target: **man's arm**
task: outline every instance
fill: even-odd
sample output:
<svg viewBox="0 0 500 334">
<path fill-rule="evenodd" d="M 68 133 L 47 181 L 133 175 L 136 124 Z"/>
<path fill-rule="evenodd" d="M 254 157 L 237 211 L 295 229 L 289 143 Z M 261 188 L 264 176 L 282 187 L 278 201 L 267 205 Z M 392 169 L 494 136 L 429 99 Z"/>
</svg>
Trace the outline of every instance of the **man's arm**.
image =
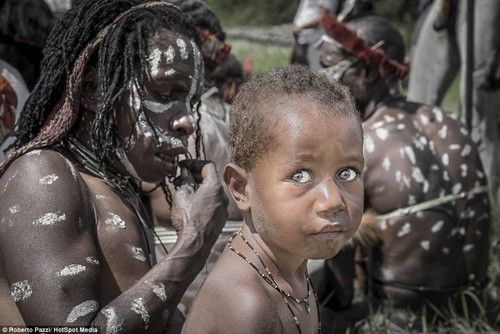
<svg viewBox="0 0 500 334">
<path fill-rule="evenodd" d="M 95 219 L 88 194 L 81 178 L 67 160 L 55 152 L 42 151 L 40 155 L 25 156 L 14 162 L 0 180 L 1 197 L 0 202 L 0 214 L 4 218 L 0 225 L 0 245 L 11 293 L 27 325 L 97 325 L 102 331 L 141 332 L 161 332 L 171 317 L 185 290 L 201 269 L 213 243 L 224 223 L 227 204 L 213 167 L 205 166 L 202 173 L 203 181 L 195 192 L 187 186 L 182 186 L 173 200 L 188 201 L 192 207 L 179 206 L 184 215 L 178 222 L 182 228 L 179 233 L 179 241 L 169 255 L 129 288 L 107 304 L 103 304 L 101 291 L 105 290 L 102 279 L 104 275 L 110 275 L 108 263 L 102 256 L 95 235 Z"/>
</svg>

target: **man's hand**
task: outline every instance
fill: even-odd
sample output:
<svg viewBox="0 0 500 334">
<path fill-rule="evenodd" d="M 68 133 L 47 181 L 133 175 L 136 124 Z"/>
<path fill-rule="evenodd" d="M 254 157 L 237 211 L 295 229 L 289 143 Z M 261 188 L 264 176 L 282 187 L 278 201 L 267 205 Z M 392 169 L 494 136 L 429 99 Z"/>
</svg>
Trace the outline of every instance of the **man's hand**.
<svg viewBox="0 0 500 334">
<path fill-rule="evenodd" d="M 209 161 L 195 160 L 184 160 L 179 163 L 181 167 L 181 175 L 174 180 L 174 184 L 177 189 L 173 195 L 173 203 L 171 213 L 172 224 L 178 233 L 178 243 L 186 241 L 189 247 L 194 247 L 193 251 L 201 250 L 208 255 L 211 248 L 220 234 L 225 223 L 228 215 L 227 211 L 228 201 L 216 172 L 214 163 Z"/>
</svg>

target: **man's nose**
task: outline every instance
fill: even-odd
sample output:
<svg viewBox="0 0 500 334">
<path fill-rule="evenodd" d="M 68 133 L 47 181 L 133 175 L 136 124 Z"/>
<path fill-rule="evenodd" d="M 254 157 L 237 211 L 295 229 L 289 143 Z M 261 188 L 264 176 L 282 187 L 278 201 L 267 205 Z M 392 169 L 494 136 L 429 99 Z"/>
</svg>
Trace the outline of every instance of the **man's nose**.
<svg viewBox="0 0 500 334">
<path fill-rule="evenodd" d="M 194 132 L 194 126 L 193 122 L 192 117 L 187 114 L 188 113 L 183 113 L 183 114 L 175 118 L 172 123 L 172 131 L 177 134 L 178 137 L 186 137 L 190 135 Z"/>
</svg>

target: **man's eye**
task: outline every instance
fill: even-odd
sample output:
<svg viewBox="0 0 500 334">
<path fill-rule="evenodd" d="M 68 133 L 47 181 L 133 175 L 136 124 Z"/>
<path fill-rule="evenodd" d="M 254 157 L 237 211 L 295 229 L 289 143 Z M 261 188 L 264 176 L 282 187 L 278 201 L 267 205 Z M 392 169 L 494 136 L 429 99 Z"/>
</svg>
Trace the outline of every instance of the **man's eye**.
<svg viewBox="0 0 500 334">
<path fill-rule="evenodd" d="M 344 168 L 346 169 L 342 169 L 339 173 L 339 178 L 344 181 L 351 181 L 355 179 L 358 175 L 357 171 L 351 168 Z"/>
<path fill-rule="evenodd" d="M 299 171 L 295 173 L 294 173 L 291 178 L 294 181 L 298 183 L 305 183 L 311 180 L 312 178 L 309 172 L 305 171 Z"/>
</svg>

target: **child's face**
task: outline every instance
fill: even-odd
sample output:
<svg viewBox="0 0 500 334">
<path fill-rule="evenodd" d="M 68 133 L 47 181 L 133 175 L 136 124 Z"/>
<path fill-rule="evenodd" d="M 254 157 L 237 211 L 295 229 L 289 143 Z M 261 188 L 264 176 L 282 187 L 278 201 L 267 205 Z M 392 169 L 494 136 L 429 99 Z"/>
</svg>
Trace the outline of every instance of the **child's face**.
<svg viewBox="0 0 500 334">
<path fill-rule="evenodd" d="M 187 151 L 188 137 L 194 131 L 193 118 L 193 106 L 198 102 L 202 92 L 203 76 L 203 67 L 201 53 L 193 41 L 183 35 L 162 29 L 149 40 L 149 53 L 147 57 L 147 66 L 143 69 L 144 77 L 144 97 L 140 97 L 137 83 L 131 80 L 129 87 L 120 97 L 117 102 L 117 120 L 123 147 L 117 153 L 120 160 L 132 177 L 150 182 L 157 182 L 162 180 L 168 175 L 175 175 L 177 168 L 175 157 Z"/>
<path fill-rule="evenodd" d="M 363 210 L 363 183 L 362 174 L 364 166 L 363 149 L 363 135 L 359 124 L 353 118 L 333 116 L 317 111 L 324 107 L 309 101 L 299 100 L 294 104 L 290 104 L 283 116 L 273 117 L 277 124 L 272 128 L 275 133 L 275 143 L 270 151 L 261 158 L 250 172 L 247 188 L 251 215 L 255 228 L 267 245 L 275 250 L 310 259 L 328 258 L 334 256 L 353 235 L 359 226 Z"/>
</svg>

